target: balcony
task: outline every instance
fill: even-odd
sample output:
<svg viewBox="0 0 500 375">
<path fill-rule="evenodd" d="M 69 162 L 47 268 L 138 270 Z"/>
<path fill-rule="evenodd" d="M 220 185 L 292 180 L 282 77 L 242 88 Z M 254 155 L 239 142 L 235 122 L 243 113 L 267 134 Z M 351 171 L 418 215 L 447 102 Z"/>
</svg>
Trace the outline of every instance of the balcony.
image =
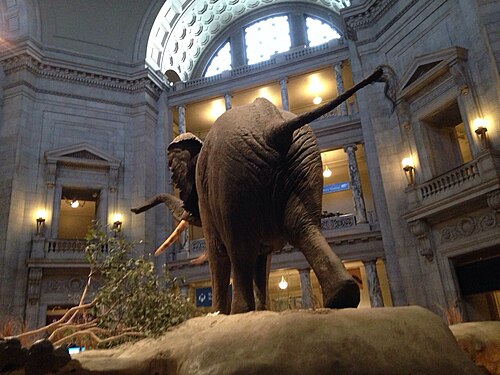
<svg viewBox="0 0 500 375">
<path fill-rule="evenodd" d="M 345 259 L 353 259 L 376 258 L 383 255 L 383 247 L 378 223 L 374 214 L 368 211 L 369 223 L 357 223 L 356 218 L 354 214 L 348 214 L 332 215 L 321 219 L 321 229 L 323 234 L 337 254 Z M 190 265 L 190 261 L 203 254 L 205 250 L 205 242 L 203 238 L 189 241 L 189 246 L 174 249 L 170 257 L 170 266 L 174 269 L 181 269 Z M 273 252 L 277 257 L 299 251 L 293 247 L 287 244 L 283 249 Z"/>
<path fill-rule="evenodd" d="M 32 242 L 30 257 L 27 262 L 29 266 L 33 267 L 43 265 L 48 267 L 63 263 L 71 268 L 71 265 L 87 265 L 85 258 L 85 248 L 87 244 L 87 240 L 80 240 L 76 239 L 72 240 L 64 239 L 49 239 L 37 236 L 35 236 Z M 107 248 L 103 248 L 102 251 L 107 254 Z"/>
<path fill-rule="evenodd" d="M 481 200 L 486 205 L 486 195 L 500 188 L 500 152 L 492 150 L 483 150 L 477 158 L 432 179 L 406 189 L 410 209 L 403 217 L 408 221 L 437 218 L 445 212 L 461 212 L 465 204 L 473 204 L 477 206 Z"/>
</svg>

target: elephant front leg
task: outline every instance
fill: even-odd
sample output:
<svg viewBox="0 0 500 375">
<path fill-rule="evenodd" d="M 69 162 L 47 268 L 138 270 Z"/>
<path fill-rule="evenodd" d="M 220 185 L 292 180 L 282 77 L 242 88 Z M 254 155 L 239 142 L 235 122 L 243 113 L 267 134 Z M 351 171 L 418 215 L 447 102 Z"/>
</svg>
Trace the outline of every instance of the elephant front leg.
<svg viewBox="0 0 500 375">
<path fill-rule="evenodd" d="M 223 245 L 219 241 L 207 239 L 210 238 L 205 234 L 211 276 L 212 286 L 212 306 L 214 311 L 218 311 L 223 314 L 229 314 L 231 310 L 230 304 L 229 289 L 231 269 L 231 265 L 230 260 Z"/>
<path fill-rule="evenodd" d="M 224 257 L 219 257 L 215 260 L 209 260 L 212 282 L 212 306 L 214 310 L 227 315 L 231 312 L 229 292 L 230 276 L 230 264 L 228 256 Z"/>
</svg>

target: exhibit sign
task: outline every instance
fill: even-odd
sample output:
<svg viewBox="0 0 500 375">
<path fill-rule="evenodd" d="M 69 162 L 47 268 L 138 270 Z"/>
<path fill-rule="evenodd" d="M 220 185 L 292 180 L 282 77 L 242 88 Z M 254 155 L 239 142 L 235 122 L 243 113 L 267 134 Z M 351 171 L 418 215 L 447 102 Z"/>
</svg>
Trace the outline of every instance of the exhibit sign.
<svg viewBox="0 0 500 375">
<path fill-rule="evenodd" d="M 349 182 L 339 182 L 341 183 L 336 183 L 323 186 L 323 194 L 325 194 L 342 191 L 351 189 L 350 188 L 350 186 Z"/>
</svg>

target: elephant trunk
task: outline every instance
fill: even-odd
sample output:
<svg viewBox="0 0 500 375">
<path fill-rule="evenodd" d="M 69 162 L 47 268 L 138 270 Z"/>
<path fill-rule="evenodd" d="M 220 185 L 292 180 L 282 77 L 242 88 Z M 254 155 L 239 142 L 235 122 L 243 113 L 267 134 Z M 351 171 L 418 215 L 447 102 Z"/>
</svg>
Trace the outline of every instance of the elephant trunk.
<svg viewBox="0 0 500 375">
<path fill-rule="evenodd" d="M 355 93 L 362 88 L 374 82 L 386 82 L 387 85 L 393 85 L 394 80 L 391 79 L 394 73 L 385 67 L 381 66 L 376 69 L 371 75 L 346 91 L 333 100 L 311 111 L 298 116 L 288 121 L 286 121 L 276 126 L 268 127 L 264 135 L 267 143 L 272 147 L 279 150 L 286 150 L 291 143 L 294 131 L 326 114 L 344 102 Z M 388 91 L 386 86 L 386 95 Z"/>
</svg>

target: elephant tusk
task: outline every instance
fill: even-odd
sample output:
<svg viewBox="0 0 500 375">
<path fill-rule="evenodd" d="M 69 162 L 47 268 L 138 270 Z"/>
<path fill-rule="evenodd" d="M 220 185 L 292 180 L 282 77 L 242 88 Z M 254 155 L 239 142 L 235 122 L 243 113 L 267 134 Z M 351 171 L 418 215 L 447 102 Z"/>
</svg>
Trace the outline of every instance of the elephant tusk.
<svg viewBox="0 0 500 375">
<path fill-rule="evenodd" d="M 202 264 L 208 260 L 208 252 L 206 249 L 203 254 L 196 258 L 191 260 L 190 263 L 194 265 L 198 265 Z"/>
<path fill-rule="evenodd" d="M 182 219 L 178 225 L 167 239 L 159 246 L 154 255 L 157 256 L 164 252 L 167 248 L 175 242 L 183 231 L 188 228 L 189 222 L 187 222 L 189 221 Z"/>
</svg>

